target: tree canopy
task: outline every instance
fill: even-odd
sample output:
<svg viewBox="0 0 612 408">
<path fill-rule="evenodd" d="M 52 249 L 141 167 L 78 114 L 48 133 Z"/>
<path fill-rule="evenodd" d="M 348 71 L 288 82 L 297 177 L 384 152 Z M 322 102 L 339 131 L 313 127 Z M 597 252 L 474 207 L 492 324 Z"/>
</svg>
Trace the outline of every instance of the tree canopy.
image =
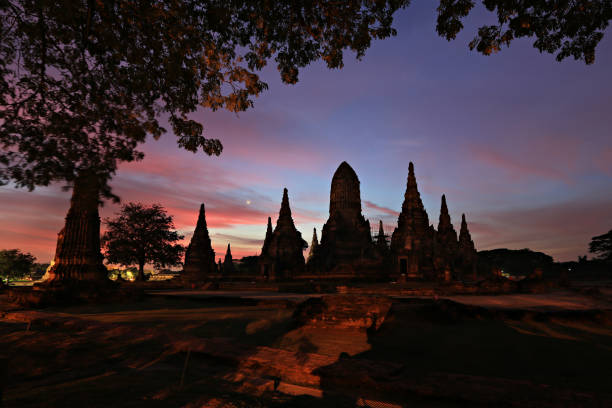
<svg viewBox="0 0 612 408">
<path fill-rule="evenodd" d="M 114 219 L 105 219 L 107 230 L 101 239 L 107 262 L 127 266 L 138 265 L 139 269 L 137 279 L 144 280 L 144 264 L 151 263 L 158 268 L 179 265 L 185 248 L 176 242 L 184 238 L 176 232 L 172 216 L 168 215 L 163 207 L 159 205 L 146 206 L 140 203 L 129 203 L 122 206 L 121 210 Z"/>
<path fill-rule="evenodd" d="M 612 229 L 606 233 L 598 236 L 593 237 L 589 245 L 589 252 L 597 254 L 599 259 L 603 260 L 612 261 Z"/>
<path fill-rule="evenodd" d="M 22 252 L 17 249 L 10 249 L 6 250 L 0 250 L 0 277 L 7 280 L 26 277 L 30 273 L 36 259 L 32 254 Z"/>
<path fill-rule="evenodd" d="M 476 36 L 469 44 L 470 48 L 486 55 L 499 51 L 504 45 L 508 47 L 513 40 L 523 37 L 536 37 L 533 46 L 541 52 L 556 53 L 556 59 L 560 61 L 571 56 L 588 64 L 594 63 L 595 57 L 595 50 L 612 18 L 612 1 L 606 0 L 481 0 L 483 4 L 489 12 L 496 14 L 498 24 L 481 26 Z M 476 4 L 475 0 L 441 0 L 438 9 L 437 30 L 439 34 L 449 40 L 454 39 L 464 27 L 462 21 L 472 11 Z"/>
<path fill-rule="evenodd" d="M 273 57 L 284 83 L 298 82 L 299 69 L 318 59 L 323 59 L 329 68 L 343 67 L 343 50 L 351 49 L 361 58 L 373 39 L 384 38 L 396 34 L 391 25 L 395 11 L 407 5 L 409 0 L 310 1 L 228 0 L 211 1 L 43 0 L 0 0 L 0 146 L 0 182 L 13 181 L 17 187 L 32 188 L 58 181 L 72 183 L 82 169 L 93 170 L 101 176 L 103 195 L 112 196 L 107 183 L 120 161 L 140 160 L 144 155 L 137 148 L 149 135 L 158 138 L 167 131 L 160 121 L 167 120 L 181 147 L 193 152 L 200 150 L 211 156 L 222 152 L 220 141 L 203 137 L 203 125 L 188 116 L 199 107 L 240 112 L 252 106 L 254 97 L 268 87 L 256 73 Z"/>
<path fill-rule="evenodd" d="M 522 275 L 527 275 L 534 271 L 535 268 L 541 268 L 548 273 L 554 266 L 554 262 L 552 257 L 544 253 L 530 250 L 530 249 L 513 250 L 504 248 L 490 250 L 478 251 L 478 258 L 480 263 L 487 267 L 494 266 L 501 269 L 508 274 L 517 276 Z"/>
<path fill-rule="evenodd" d="M 112 197 L 108 182 L 120 162 L 142 159 L 143 155 L 137 148 L 149 135 L 156 139 L 168 131 L 164 126 L 167 121 L 180 147 L 193 152 L 201 150 L 210 155 L 220 155 L 222 148 L 221 141 L 204 137 L 202 124 L 189 116 L 200 107 L 238 112 L 252 107 L 254 98 L 268 87 L 256 73 L 274 59 L 283 82 L 292 84 L 298 82 L 299 70 L 315 60 L 323 60 L 329 68 L 342 68 L 345 50 L 352 50 L 360 59 L 375 39 L 382 39 L 397 34 L 392 26 L 395 12 L 409 5 L 410 0 L 277 0 L 174 0 L 0 0 L 0 183 L 14 182 L 16 186 L 30 189 L 58 181 L 73 183 L 82 169 L 96 172 L 102 181 L 101 194 Z M 489 55 L 519 37 L 536 37 L 534 46 L 541 51 L 556 53 L 559 60 L 571 56 L 592 64 L 596 48 L 612 16 L 612 2 L 608 0 L 483 0 L 484 7 L 497 15 L 498 25 L 482 26 L 469 46 Z M 448 39 L 454 39 L 476 4 L 475 0 L 439 0 L 437 32 Z"/>
</svg>

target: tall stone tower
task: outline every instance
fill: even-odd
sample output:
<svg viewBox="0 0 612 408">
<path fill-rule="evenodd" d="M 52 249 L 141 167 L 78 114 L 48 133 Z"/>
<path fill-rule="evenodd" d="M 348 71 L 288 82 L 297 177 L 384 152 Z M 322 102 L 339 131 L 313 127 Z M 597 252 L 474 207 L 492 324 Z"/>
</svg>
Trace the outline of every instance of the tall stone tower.
<svg viewBox="0 0 612 408">
<path fill-rule="evenodd" d="M 53 263 L 43 277 L 43 285 L 55 285 L 74 284 L 89 285 L 94 287 L 108 284 L 107 271 L 102 262 L 103 257 L 100 251 L 100 219 L 98 209 L 100 197 L 100 178 L 92 171 L 83 171 L 75 181 L 69 210 L 65 219 L 65 225 L 58 234 L 57 246 Z"/>
<path fill-rule="evenodd" d="M 271 217 L 268 217 L 268 220 L 266 234 L 261 252 L 262 254 L 267 252 L 271 241 L 273 232 L 271 220 Z"/>
<path fill-rule="evenodd" d="M 384 260 L 388 257 L 389 248 L 388 243 L 388 236 L 384 232 L 383 224 L 382 220 L 379 220 L 379 231 L 377 237 L 376 235 L 376 240 L 375 245 L 378 252 L 378 256 Z"/>
<path fill-rule="evenodd" d="M 303 248 L 308 245 L 302 238 L 301 234 L 296 228 L 293 221 L 289 204 L 288 193 L 286 187 L 283 192 L 283 197 L 276 226 L 269 236 L 269 239 L 267 233 L 259 260 L 260 276 L 265 280 L 287 280 L 303 272 L 305 263 L 303 253 Z M 268 231 L 271 231 L 271 222 L 269 217 Z"/>
<path fill-rule="evenodd" d="M 190 283 L 203 282 L 212 278 L 217 272 L 215 261 L 215 253 L 212 247 L 205 216 L 205 205 L 201 204 L 198 218 L 195 230 L 185 254 L 184 270 L 181 276 L 182 280 Z"/>
<path fill-rule="evenodd" d="M 398 218 L 398 225 L 392 234 L 391 247 L 394 275 L 400 278 L 431 278 L 434 272 L 433 261 L 433 253 L 435 230 L 429 224 L 429 220 L 418 190 L 413 163 L 410 161 L 406 190 L 401 212 Z"/>
<path fill-rule="evenodd" d="M 310 249 L 309 248 L 308 260 L 312 259 L 315 255 L 318 250 L 319 244 L 317 235 L 316 230 L 316 228 L 313 228 L 313 234 Z"/>
<path fill-rule="evenodd" d="M 231 252 L 230 243 L 228 243 L 228 244 L 223 264 L 223 274 L 226 276 L 230 274 L 235 272 L 235 270 L 233 262 L 233 258 Z"/>
<path fill-rule="evenodd" d="M 466 222 L 465 214 L 462 214 L 462 220 L 459 237 L 458 246 L 458 266 L 461 274 L 464 279 L 476 279 L 477 267 L 477 252 Z"/>
<path fill-rule="evenodd" d="M 455 260 L 458 249 L 457 234 L 452 224 L 448 209 L 445 195 L 442 194 L 440 214 L 435 243 L 434 254 L 434 265 L 439 278 L 446 280 L 450 279 L 455 269 Z"/>
<path fill-rule="evenodd" d="M 321 262 L 317 263 L 326 272 L 340 265 L 349 266 L 356 266 L 366 258 L 371 257 L 373 252 L 373 246 L 370 231 L 370 224 L 363 216 L 361 212 L 360 183 L 355 172 L 348 163 L 342 162 L 336 171 L 332 179 L 330 195 L 329 217 L 322 230 L 321 239 L 317 256 Z"/>
</svg>

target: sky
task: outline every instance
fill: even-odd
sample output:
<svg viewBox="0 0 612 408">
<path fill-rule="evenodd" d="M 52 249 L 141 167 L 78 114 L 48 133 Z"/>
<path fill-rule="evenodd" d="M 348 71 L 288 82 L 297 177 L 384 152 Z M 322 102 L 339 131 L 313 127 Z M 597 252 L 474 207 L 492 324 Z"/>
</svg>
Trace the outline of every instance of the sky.
<svg viewBox="0 0 612 408">
<path fill-rule="evenodd" d="M 418 186 L 431 223 L 437 227 L 441 194 L 446 194 L 451 219 L 457 230 L 464 212 L 477 250 L 498 248 L 529 249 L 545 252 L 558 261 L 573 260 L 588 253 L 589 240 L 612 229 L 612 32 L 609 28 L 597 51 L 594 65 L 568 59 L 558 63 L 552 54 L 541 54 L 531 46 L 533 39 L 517 40 L 497 54 L 485 57 L 467 48 L 479 25 L 490 23 L 493 16 L 479 10 L 465 20 L 465 28 L 455 41 L 449 42 L 435 34 L 435 2 L 418 0 L 396 16 L 397 37 L 374 42 L 361 61 L 346 53 L 344 69 L 330 70 L 318 62 L 302 70 L 297 85 L 283 85 L 273 62 L 260 74 L 270 88 L 255 100 L 254 108 L 242 113 L 199 111 L 192 116 L 203 123 L 206 137 L 219 139 L 224 145 L 222 156 L 212 157 L 180 150 L 171 132 L 157 141 L 151 138 L 141 147 L 146 156 L 143 161 L 123 164 L 110 184 L 123 201 L 163 204 L 188 243 L 196 223 L 200 203 L 205 203 L 209 231 L 217 258 L 222 258 L 229 242 L 235 258 L 259 253 L 265 234 L 268 215 L 276 222 L 284 186 L 288 189 L 293 218 L 306 241 L 311 242 L 313 227 L 319 232 L 327 218 L 332 174 L 342 161 L 348 161 L 360 179 L 363 214 L 377 230 L 380 219 L 388 235 L 395 229 L 404 194 L 409 162 L 414 162 Z M 69 205 L 70 194 L 57 185 L 29 191 L 8 186 L 0 187 L 0 249 L 17 248 L 34 254 L 40 262 L 48 262 L 53 256 L 56 239 Z M 101 210 L 101 218 L 112 217 L 120 207 L 108 201 Z"/>
</svg>

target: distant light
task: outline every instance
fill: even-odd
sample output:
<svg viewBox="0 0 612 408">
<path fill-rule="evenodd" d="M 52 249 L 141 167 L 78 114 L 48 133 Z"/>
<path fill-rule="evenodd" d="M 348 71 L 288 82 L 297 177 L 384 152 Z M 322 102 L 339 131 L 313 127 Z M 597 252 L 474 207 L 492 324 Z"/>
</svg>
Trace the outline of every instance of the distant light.
<svg viewBox="0 0 612 408">
<path fill-rule="evenodd" d="M 246 200 L 246 204 L 249 205 L 251 204 L 251 200 Z"/>
</svg>

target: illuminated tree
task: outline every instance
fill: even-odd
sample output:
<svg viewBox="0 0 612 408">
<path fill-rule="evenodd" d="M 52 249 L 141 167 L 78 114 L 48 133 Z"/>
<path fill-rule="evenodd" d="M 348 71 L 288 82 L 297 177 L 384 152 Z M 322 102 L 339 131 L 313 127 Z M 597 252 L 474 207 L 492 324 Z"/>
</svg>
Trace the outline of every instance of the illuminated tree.
<svg viewBox="0 0 612 408">
<path fill-rule="evenodd" d="M 122 265 L 128 267 L 134 265 L 138 266 L 137 280 L 144 281 L 144 265 L 151 262 L 157 268 L 180 265 L 184 247 L 176 242 L 184 238 L 174 230 L 173 217 L 167 214 L 165 209 L 157 204 L 147 207 L 140 203 L 129 203 L 123 206 L 116 218 L 112 219 L 105 219 L 107 230 L 101 239 L 105 252 L 105 257 L 109 263 Z"/>
<path fill-rule="evenodd" d="M 9 250 L 0 250 L 0 277 L 7 280 L 25 277 L 29 274 L 34 264 L 36 258 L 31 253 L 24 253 L 17 249 L 11 249 Z"/>
</svg>

